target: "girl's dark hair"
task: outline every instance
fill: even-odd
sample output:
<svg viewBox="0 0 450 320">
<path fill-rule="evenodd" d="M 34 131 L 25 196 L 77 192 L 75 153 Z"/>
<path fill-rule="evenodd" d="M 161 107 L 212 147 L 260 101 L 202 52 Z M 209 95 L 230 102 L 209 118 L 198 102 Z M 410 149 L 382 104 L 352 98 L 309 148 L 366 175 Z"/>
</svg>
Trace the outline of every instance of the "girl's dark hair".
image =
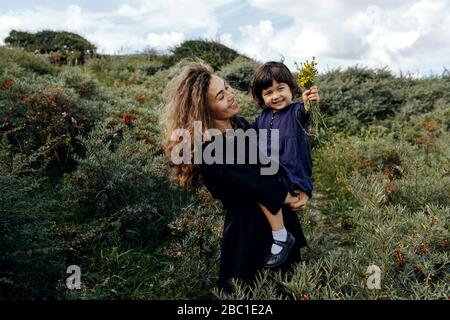
<svg viewBox="0 0 450 320">
<path fill-rule="evenodd" d="M 300 96 L 302 92 L 301 90 L 287 66 L 280 62 L 271 61 L 264 64 L 257 69 L 252 79 L 252 83 L 251 88 L 253 97 L 256 103 L 263 109 L 265 105 L 262 95 L 262 91 L 273 85 L 273 79 L 280 83 L 286 83 L 291 90 L 293 97 Z"/>
</svg>

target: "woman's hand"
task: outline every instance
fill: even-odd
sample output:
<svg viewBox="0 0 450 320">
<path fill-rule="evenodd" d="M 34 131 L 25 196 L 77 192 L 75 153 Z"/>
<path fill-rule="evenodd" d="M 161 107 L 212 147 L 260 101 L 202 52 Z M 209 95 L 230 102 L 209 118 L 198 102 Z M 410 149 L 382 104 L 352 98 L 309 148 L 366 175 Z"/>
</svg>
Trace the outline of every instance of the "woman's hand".
<svg viewBox="0 0 450 320">
<path fill-rule="evenodd" d="M 306 111 L 310 111 L 309 104 L 310 101 L 315 101 L 318 103 L 320 102 L 320 98 L 319 93 L 317 86 L 313 86 L 309 89 L 304 91 L 302 95 L 303 100 Z"/>
<path fill-rule="evenodd" d="M 297 197 L 292 196 L 289 192 L 286 198 L 285 203 L 290 205 L 291 209 L 294 211 L 300 211 L 304 210 L 309 199 L 308 195 L 305 193 L 299 190 L 294 190 L 298 193 Z"/>
</svg>

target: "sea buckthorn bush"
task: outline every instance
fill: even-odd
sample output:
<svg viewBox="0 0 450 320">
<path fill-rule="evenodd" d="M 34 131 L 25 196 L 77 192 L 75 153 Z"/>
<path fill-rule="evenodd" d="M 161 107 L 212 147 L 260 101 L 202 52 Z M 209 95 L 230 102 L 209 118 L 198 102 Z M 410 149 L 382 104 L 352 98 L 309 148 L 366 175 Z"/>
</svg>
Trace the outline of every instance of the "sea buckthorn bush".
<svg viewBox="0 0 450 320">
<path fill-rule="evenodd" d="M 256 61 L 245 57 L 239 56 L 234 60 L 230 63 L 221 68 L 219 75 L 225 79 L 232 87 L 240 91 L 245 92 L 249 92 L 251 85 L 251 80 L 254 73 L 259 65 Z"/>
</svg>

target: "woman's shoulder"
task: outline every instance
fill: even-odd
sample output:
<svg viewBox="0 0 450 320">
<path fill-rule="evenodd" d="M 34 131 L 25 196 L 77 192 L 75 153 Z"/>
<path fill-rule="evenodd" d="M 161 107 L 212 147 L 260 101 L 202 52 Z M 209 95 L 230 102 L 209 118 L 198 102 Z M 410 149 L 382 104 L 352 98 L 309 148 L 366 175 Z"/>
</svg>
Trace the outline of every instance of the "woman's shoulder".
<svg viewBox="0 0 450 320">
<path fill-rule="evenodd" d="M 251 127 L 250 123 L 242 116 L 240 116 L 238 115 L 234 117 L 234 121 L 236 124 L 237 128 L 246 129 L 247 129 Z"/>
</svg>

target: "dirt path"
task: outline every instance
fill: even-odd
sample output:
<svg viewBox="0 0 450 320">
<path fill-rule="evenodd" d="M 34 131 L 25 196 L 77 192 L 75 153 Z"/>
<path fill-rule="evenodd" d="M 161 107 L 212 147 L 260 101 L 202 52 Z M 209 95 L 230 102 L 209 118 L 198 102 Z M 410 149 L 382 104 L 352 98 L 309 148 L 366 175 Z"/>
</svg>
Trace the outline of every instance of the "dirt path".
<svg viewBox="0 0 450 320">
<path fill-rule="evenodd" d="M 323 255 L 330 251 L 342 251 L 348 248 L 346 244 L 345 230 L 340 226 L 337 220 L 337 217 L 332 214 L 326 212 L 327 201 L 328 201 L 326 194 L 320 191 L 315 191 L 313 197 L 310 202 L 307 213 L 311 221 L 312 228 L 308 238 L 310 247 L 307 253 L 309 253 L 311 257 L 314 256 Z"/>
</svg>

